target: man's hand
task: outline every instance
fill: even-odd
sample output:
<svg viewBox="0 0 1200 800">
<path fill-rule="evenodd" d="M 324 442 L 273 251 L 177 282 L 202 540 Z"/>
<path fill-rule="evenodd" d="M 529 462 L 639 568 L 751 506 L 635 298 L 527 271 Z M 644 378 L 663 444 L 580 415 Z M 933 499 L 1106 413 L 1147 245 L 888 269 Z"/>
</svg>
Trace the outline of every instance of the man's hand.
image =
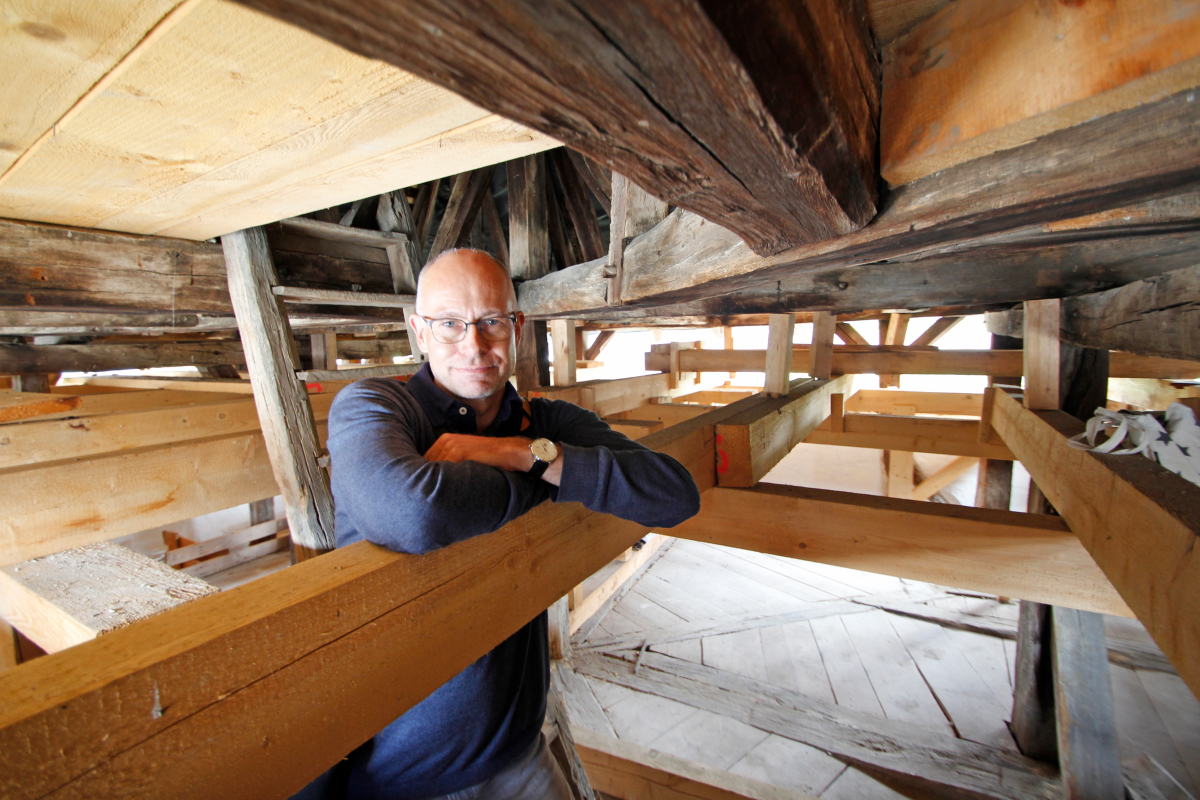
<svg viewBox="0 0 1200 800">
<path fill-rule="evenodd" d="M 534 458 L 529 448 L 531 440 L 521 437 L 488 437 L 463 434 L 446 433 L 441 435 L 424 456 L 427 461 L 445 461 L 452 462 L 473 461 L 514 472 L 528 472 L 534 464 Z M 561 454 L 543 475 L 543 479 L 555 485 L 559 484 L 562 461 Z"/>
</svg>

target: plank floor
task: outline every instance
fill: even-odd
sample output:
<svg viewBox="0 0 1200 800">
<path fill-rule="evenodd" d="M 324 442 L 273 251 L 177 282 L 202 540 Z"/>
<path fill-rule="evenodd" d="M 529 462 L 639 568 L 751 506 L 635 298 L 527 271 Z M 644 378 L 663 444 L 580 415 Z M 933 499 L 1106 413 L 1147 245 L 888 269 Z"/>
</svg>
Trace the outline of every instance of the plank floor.
<svg viewBox="0 0 1200 800">
<path fill-rule="evenodd" d="M 926 736 L 956 737 L 1003 751 L 1018 752 L 1009 732 L 1014 651 L 1011 641 L 952 629 L 845 601 L 883 599 L 928 603 L 948 611 L 1015 621 L 1019 606 L 920 583 L 678 539 L 585 638 L 573 641 L 576 654 L 624 651 L 626 661 L 636 660 L 642 649 L 901 724 Z M 563 691 L 573 723 L 694 761 L 827 800 L 883 800 L 906 796 L 818 749 L 727 716 L 587 675 L 568 673 Z M 1200 797 L 1200 705 L 1176 675 L 1112 666 L 1112 681 L 1124 762 L 1148 755 L 1184 790 Z M 1144 629 L 1136 621 L 1108 619 L 1108 636 L 1148 642 Z"/>
</svg>

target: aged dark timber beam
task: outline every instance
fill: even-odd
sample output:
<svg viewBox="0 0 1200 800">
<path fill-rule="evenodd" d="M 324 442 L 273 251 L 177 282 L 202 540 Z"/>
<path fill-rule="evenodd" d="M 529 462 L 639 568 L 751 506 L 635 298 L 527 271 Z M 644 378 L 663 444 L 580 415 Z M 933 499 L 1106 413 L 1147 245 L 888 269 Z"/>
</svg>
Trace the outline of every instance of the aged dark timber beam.
<svg viewBox="0 0 1200 800">
<path fill-rule="evenodd" d="M 1200 107 L 1184 93 L 1052 133 L 1028 144 L 958 165 L 897 189 L 886 198 L 875 221 L 858 232 L 764 257 L 756 255 L 731 231 L 685 212 L 676 212 L 661 225 L 631 243 L 624 253 L 622 300 L 627 304 L 665 306 L 671 314 L 777 311 L 790 307 L 840 311 L 881 306 L 871 298 L 898 285 L 907 305 L 939 305 L 953 300 L 948 293 L 973 298 L 969 302 L 1013 302 L 1013 295 L 1035 298 L 1098 290 L 1190 265 L 1180 251 L 1195 247 L 1198 226 L 1194 218 L 1138 224 L 1097 225 L 1076 230 L 1054 230 L 1054 223 L 1162 198 L 1181 196 L 1200 188 Z M 524 312 L 539 317 L 604 309 L 606 293 L 602 261 L 579 265 L 520 287 Z M 1096 257 L 1102 268 L 1115 263 L 1102 252 L 1109 247 L 1125 247 L 1125 262 L 1147 255 L 1174 254 L 1155 271 L 1097 285 L 1082 279 Z M 974 296 L 970 285 L 985 273 L 977 264 L 1008 254 L 1023 270 L 1007 287 L 988 279 Z M 714 311 L 704 312 L 690 302 L 745 290 L 753 300 L 716 312 L 723 299 L 712 300 Z M 1035 250 L 1049 245 L 1077 260 L 1067 268 Z M 1037 269 L 1049 269 L 1054 286 L 1048 291 L 1036 281 Z M 1009 280 L 1008 270 L 994 263 L 995 278 Z M 963 270 L 972 264 L 970 280 Z"/>
<path fill-rule="evenodd" d="M 825 0 L 731 4 L 720 0 L 501 0 L 393 0 L 365 3 L 295 0 L 239 0 L 361 54 L 389 62 L 446 87 L 484 107 L 543 132 L 624 175 L 662 199 L 728 225 L 757 252 L 770 253 L 857 230 L 875 215 L 877 194 L 876 157 L 880 72 L 862 3 Z"/>
<path fill-rule="evenodd" d="M 1119 350 L 1152 356 L 1200 360 L 1200 266 L 1193 266 L 1103 292 L 1067 298 L 1063 301 L 1061 337 L 1064 342 L 1085 347 Z M 1024 330 L 1023 310 L 1015 310 L 988 315 L 988 326 L 991 333 L 1021 338 Z"/>
</svg>

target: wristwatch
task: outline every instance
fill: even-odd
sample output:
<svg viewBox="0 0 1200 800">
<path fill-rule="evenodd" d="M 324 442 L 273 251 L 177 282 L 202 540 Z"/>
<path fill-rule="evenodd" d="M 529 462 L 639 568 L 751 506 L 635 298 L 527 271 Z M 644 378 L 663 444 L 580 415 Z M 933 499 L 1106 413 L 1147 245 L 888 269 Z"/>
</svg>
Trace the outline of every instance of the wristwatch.
<svg viewBox="0 0 1200 800">
<path fill-rule="evenodd" d="M 556 445 L 548 439 L 540 438 L 532 441 L 528 448 L 536 461 L 527 474 L 539 480 L 552 463 L 559 455 L 559 451 Z"/>
</svg>

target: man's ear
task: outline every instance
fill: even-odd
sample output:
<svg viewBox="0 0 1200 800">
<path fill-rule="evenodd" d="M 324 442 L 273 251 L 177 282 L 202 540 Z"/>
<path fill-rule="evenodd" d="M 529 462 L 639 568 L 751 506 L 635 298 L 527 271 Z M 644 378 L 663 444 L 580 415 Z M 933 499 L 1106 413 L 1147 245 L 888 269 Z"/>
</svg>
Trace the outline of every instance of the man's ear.
<svg viewBox="0 0 1200 800">
<path fill-rule="evenodd" d="M 429 350 L 425 338 L 429 334 L 428 327 L 419 315 L 411 315 L 408 319 L 409 330 L 415 334 L 416 340 L 416 344 L 420 351 L 428 356 Z M 410 350 L 412 344 L 410 341 Z"/>
<path fill-rule="evenodd" d="M 519 347 L 525 324 L 525 318 L 523 312 L 518 311 L 516 314 L 516 318 L 514 328 L 514 342 Z"/>
</svg>

